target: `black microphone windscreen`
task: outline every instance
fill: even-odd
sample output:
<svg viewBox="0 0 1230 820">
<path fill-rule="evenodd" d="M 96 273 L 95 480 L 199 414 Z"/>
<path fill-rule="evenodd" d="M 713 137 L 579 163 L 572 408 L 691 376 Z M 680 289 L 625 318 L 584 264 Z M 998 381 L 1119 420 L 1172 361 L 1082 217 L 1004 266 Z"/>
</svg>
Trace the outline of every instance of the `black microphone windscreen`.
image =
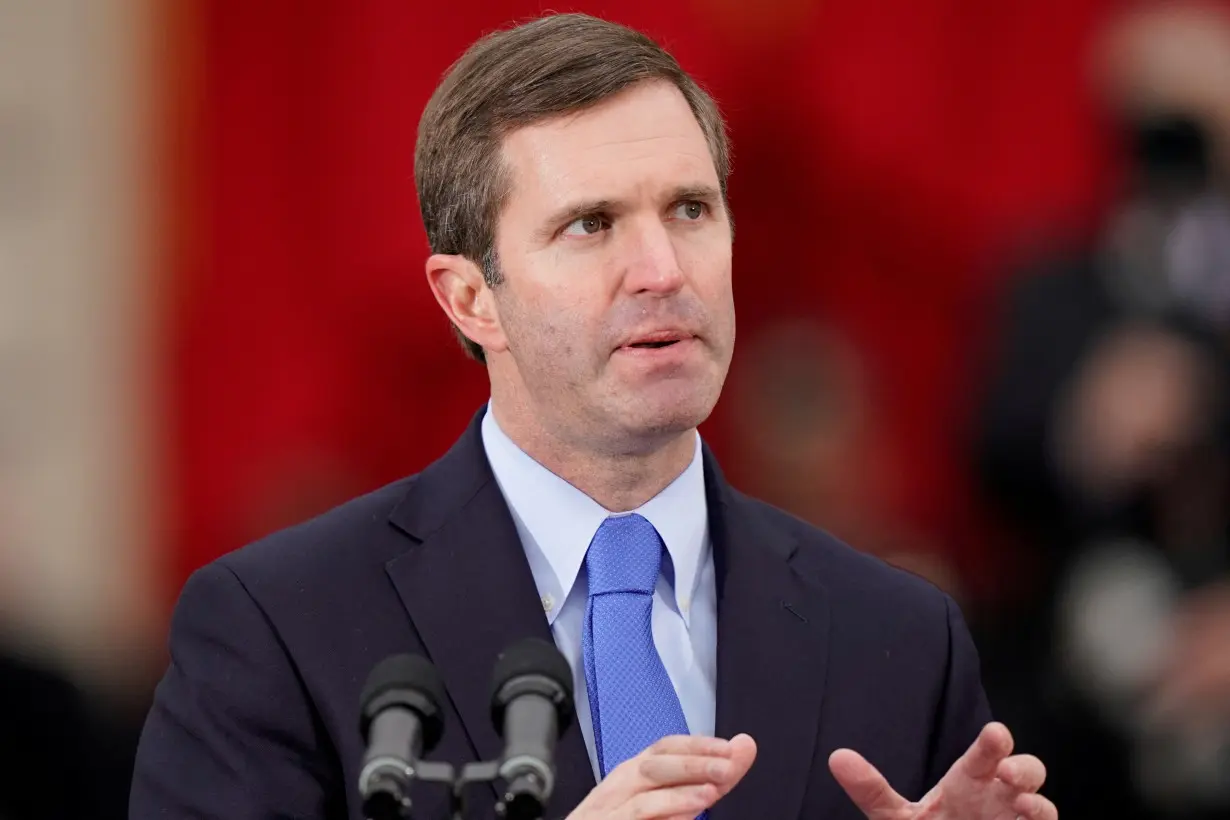
<svg viewBox="0 0 1230 820">
<path fill-rule="evenodd" d="M 526 638 L 512 645 L 498 657 L 494 668 L 491 707 L 492 722 L 502 737 L 506 710 L 512 698 L 532 691 L 548 699 L 555 707 L 557 730 L 561 733 L 570 725 L 574 706 L 574 691 L 572 671 L 566 659 L 553 643 L 537 638 Z"/>
<path fill-rule="evenodd" d="M 373 668 L 364 687 L 360 700 L 361 728 L 366 740 L 367 729 L 376 712 L 395 701 L 401 701 L 422 715 L 426 735 L 424 745 L 428 748 L 434 746 L 442 729 L 442 706 L 447 697 L 443 683 L 433 664 L 421 655 L 400 654 L 387 657 Z"/>
<path fill-rule="evenodd" d="M 573 695 L 573 680 L 571 668 L 562 654 L 553 643 L 537 638 L 526 638 L 514 644 L 502 653 L 496 661 L 493 677 L 493 697 L 511 680 L 526 675 L 540 675 L 552 680 L 564 689 L 570 702 Z"/>
</svg>

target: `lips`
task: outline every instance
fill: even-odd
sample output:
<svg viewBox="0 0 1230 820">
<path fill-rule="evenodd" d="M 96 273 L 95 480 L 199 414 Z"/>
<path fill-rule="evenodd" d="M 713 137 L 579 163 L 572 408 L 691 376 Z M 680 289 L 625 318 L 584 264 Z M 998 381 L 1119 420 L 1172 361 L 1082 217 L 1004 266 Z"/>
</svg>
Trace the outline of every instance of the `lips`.
<svg viewBox="0 0 1230 820">
<path fill-rule="evenodd" d="M 635 334 L 630 340 L 621 345 L 622 348 L 641 349 L 659 349 L 667 347 L 688 339 L 693 338 L 692 334 L 677 330 L 662 330 Z"/>
</svg>

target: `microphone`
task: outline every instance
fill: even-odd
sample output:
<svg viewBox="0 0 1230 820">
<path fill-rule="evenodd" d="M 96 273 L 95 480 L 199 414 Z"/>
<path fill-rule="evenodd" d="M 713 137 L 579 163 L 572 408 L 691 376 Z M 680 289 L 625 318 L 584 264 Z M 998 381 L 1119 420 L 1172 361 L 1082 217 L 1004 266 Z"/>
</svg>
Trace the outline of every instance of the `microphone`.
<svg viewBox="0 0 1230 820">
<path fill-rule="evenodd" d="M 444 686 L 433 664 L 419 655 L 402 654 L 388 657 L 377 665 L 370 674 L 361 696 L 360 729 L 366 748 L 359 780 L 364 816 L 372 820 L 400 820 L 411 807 L 409 788 L 423 755 L 430 752 L 440 740 L 443 730 L 441 703 L 445 701 Z"/>
<path fill-rule="evenodd" d="M 517 642 L 498 657 L 494 670 L 491 715 L 497 732 L 505 742 L 504 752 L 499 763 L 498 774 L 506 785 L 502 801 L 504 820 L 538 820 L 542 818 L 555 784 L 554 750 L 557 740 L 570 723 L 573 712 L 573 680 L 570 666 L 554 644 L 534 637 Z"/>
</svg>

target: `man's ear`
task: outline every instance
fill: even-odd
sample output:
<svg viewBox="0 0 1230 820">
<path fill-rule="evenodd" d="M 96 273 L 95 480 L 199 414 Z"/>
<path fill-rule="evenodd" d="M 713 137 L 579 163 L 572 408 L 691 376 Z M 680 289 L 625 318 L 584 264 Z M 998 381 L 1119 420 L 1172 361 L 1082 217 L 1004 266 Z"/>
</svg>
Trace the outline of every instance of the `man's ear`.
<svg viewBox="0 0 1230 820">
<path fill-rule="evenodd" d="M 436 254 L 429 257 L 426 263 L 426 274 L 429 285 L 438 303 L 453 324 L 469 339 L 479 345 L 486 351 L 499 352 L 507 349 L 507 341 L 503 332 L 494 298 L 479 266 L 465 257 L 457 255 Z"/>
</svg>

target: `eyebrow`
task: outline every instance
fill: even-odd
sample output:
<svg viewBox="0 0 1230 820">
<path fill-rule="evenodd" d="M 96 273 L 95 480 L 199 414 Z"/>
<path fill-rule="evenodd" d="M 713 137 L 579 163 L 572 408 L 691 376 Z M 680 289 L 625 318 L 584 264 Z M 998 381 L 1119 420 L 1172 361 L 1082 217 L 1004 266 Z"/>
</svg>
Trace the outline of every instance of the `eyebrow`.
<svg viewBox="0 0 1230 820">
<path fill-rule="evenodd" d="M 564 206 L 550 215 L 543 223 L 543 227 L 536 232 L 540 240 L 550 238 L 560 226 L 567 225 L 580 218 L 597 213 L 607 213 L 620 210 L 620 202 L 612 199 L 594 199 L 578 201 Z M 722 202 L 722 196 L 718 189 L 710 185 L 701 183 L 678 186 L 671 191 L 668 197 L 671 202 L 695 200 L 715 205 Z"/>
<path fill-rule="evenodd" d="M 690 185 L 677 187 L 671 194 L 671 202 L 690 200 L 695 200 L 715 204 L 721 203 L 722 199 L 720 191 L 712 186 L 705 184 L 699 185 Z"/>
<path fill-rule="evenodd" d="M 577 219 L 592 214 L 617 210 L 618 202 L 614 200 L 604 199 L 593 200 L 584 200 L 569 204 L 552 213 L 543 223 L 541 228 L 536 232 L 539 238 L 544 240 L 553 236 L 559 227 L 570 224 Z"/>
</svg>

